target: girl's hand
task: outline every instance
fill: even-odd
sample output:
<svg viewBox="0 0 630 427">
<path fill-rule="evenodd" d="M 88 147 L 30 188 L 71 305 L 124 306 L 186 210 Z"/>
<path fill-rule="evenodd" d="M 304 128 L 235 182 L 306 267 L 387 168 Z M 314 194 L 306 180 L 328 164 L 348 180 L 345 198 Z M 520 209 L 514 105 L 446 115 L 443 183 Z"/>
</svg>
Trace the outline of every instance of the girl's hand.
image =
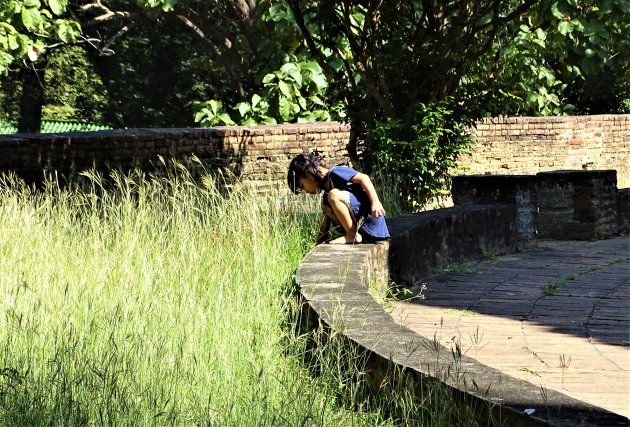
<svg viewBox="0 0 630 427">
<path fill-rule="evenodd" d="M 385 215 L 385 211 L 380 201 L 376 199 L 371 205 L 371 213 L 372 217 L 377 218 Z"/>
</svg>

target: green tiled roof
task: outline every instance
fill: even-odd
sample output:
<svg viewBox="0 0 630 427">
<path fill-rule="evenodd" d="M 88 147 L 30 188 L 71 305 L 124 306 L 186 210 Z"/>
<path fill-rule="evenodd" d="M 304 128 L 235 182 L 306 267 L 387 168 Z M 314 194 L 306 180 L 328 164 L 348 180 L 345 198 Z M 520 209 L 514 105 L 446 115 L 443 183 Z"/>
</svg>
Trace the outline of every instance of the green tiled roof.
<svg viewBox="0 0 630 427">
<path fill-rule="evenodd" d="M 57 133 L 70 132 L 93 131 L 111 129 L 111 127 L 104 125 L 85 123 L 72 121 L 56 120 L 43 120 L 41 126 L 41 133 Z M 13 134 L 17 133 L 17 127 L 12 124 L 5 122 L 0 122 L 0 134 Z"/>
</svg>

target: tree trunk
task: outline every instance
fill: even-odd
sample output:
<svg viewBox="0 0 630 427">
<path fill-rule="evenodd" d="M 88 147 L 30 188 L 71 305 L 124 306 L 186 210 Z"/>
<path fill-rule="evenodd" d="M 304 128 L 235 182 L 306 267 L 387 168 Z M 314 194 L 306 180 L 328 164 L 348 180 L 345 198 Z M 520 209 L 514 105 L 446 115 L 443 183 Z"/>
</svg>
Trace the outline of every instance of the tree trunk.
<svg viewBox="0 0 630 427">
<path fill-rule="evenodd" d="M 25 67 L 21 69 L 22 94 L 20 102 L 20 117 L 18 123 L 18 132 L 23 133 L 35 133 L 40 132 L 41 128 L 42 110 L 44 99 L 44 87 L 43 87 L 45 68 L 45 62 L 39 70 L 31 69 Z"/>
</svg>

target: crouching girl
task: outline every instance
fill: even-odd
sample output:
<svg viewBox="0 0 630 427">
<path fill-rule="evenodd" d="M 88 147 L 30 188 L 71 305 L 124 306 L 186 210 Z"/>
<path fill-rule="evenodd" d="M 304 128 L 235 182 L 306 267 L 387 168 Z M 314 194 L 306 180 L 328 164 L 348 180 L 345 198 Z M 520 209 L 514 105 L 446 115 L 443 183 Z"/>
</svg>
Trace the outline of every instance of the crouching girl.
<svg viewBox="0 0 630 427">
<path fill-rule="evenodd" d="M 375 189 L 369 177 L 349 167 L 337 166 L 327 170 L 317 155 L 300 154 L 293 159 L 290 164 L 287 179 L 288 185 L 292 192 L 296 194 L 302 191 L 313 194 L 324 192 L 322 204 L 323 217 L 321 221 L 317 238 L 317 243 L 324 241 L 328 233 L 331 224 L 343 231 L 343 235 L 330 241 L 331 244 L 349 244 L 382 240 L 390 237 L 385 220 L 385 211 L 378 197 Z"/>
</svg>

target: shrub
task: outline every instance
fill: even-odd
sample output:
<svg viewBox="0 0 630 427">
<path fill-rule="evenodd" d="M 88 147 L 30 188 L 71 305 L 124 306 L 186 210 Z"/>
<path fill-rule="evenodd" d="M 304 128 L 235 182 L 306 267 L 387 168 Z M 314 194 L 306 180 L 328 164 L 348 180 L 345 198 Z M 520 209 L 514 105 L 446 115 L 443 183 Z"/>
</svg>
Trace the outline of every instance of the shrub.
<svg viewBox="0 0 630 427">
<path fill-rule="evenodd" d="M 467 153 L 472 142 L 471 136 L 467 133 L 465 120 L 456 118 L 452 110 L 448 106 L 446 101 L 427 104 L 419 103 L 409 119 L 380 121 L 368 132 L 362 160 L 373 168 L 374 173 L 388 178 L 399 190 L 402 201 L 407 209 L 416 210 L 430 200 L 444 196 L 450 184 L 450 173 L 457 165 L 457 159 L 462 153 Z"/>
</svg>

